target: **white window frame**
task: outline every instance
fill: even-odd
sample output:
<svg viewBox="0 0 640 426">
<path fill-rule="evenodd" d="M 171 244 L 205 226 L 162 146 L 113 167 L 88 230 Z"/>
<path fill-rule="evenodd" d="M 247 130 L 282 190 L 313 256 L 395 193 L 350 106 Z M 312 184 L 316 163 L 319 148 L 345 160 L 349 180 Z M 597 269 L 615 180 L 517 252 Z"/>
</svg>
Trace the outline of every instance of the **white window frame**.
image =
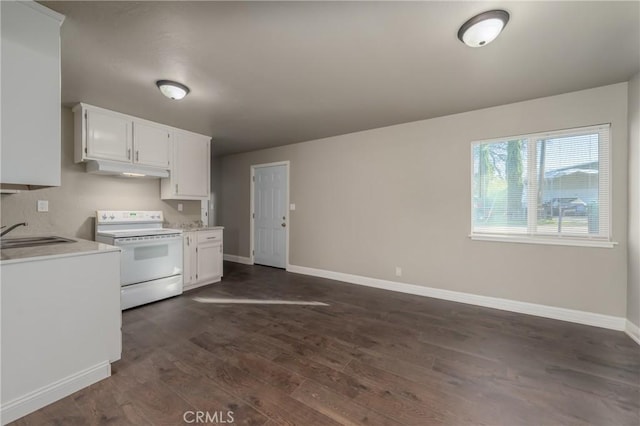
<svg viewBox="0 0 640 426">
<path fill-rule="evenodd" d="M 617 243 L 612 241 L 612 220 L 611 149 L 612 132 L 610 123 L 605 124 L 511 136 L 475 141 L 471 142 L 471 209 L 470 226 L 471 232 L 469 236 L 472 240 L 557 245 L 613 248 Z M 599 189 L 599 235 L 571 234 L 546 234 L 537 231 L 538 202 L 537 198 L 538 180 L 530 178 L 536 176 L 537 156 L 537 140 L 588 134 L 595 132 L 599 133 L 598 159 L 600 172 L 598 177 Z M 495 232 L 479 232 L 474 230 L 474 151 L 478 145 L 497 143 L 513 140 L 524 140 L 527 139 L 527 169 L 529 180 L 527 187 L 527 233 L 513 234 Z M 606 208 L 601 204 L 602 194 L 606 194 Z"/>
</svg>

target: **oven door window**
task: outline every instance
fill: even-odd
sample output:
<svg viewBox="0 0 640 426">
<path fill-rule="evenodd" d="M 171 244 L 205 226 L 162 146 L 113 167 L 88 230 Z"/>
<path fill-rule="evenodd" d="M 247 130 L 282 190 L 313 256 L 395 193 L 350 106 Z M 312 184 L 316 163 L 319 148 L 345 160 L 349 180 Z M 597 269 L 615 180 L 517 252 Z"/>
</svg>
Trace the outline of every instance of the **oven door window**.
<svg viewBox="0 0 640 426">
<path fill-rule="evenodd" d="M 156 279 L 177 275 L 182 273 L 182 237 L 174 239 L 168 239 L 160 241 L 148 241 L 124 242 L 116 245 L 122 249 L 121 256 L 121 285 L 127 285 L 144 282 Z"/>
<path fill-rule="evenodd" d="M 134 253 L 133 257 L 135 262 L 136 261 L 146 260 L 165 257 L 169 256 L 169 247 L 166 243 L 161 245 L 155 245 L 151 246 L 137 247 L 133 249 Z"/>
</svg>

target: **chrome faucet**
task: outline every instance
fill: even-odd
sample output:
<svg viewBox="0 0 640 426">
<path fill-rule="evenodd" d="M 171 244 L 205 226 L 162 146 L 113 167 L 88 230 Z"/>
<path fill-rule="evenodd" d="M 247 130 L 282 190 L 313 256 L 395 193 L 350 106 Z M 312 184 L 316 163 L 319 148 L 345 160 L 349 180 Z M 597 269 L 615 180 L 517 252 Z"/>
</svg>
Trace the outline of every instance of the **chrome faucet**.
<svg viewBox="0 0 640 426">
<path fill-rule="evenodd" d="M 13 230 L 14 229 L 21 226 L 28 226 L 28 223 L 24 222 L 20 223 L 15 224 L 4 230 L 0 233 L 0 237 L 1 237 L 7 234 Z M 4 228 L 5 226 L 1 227 Z"/>
</svg>

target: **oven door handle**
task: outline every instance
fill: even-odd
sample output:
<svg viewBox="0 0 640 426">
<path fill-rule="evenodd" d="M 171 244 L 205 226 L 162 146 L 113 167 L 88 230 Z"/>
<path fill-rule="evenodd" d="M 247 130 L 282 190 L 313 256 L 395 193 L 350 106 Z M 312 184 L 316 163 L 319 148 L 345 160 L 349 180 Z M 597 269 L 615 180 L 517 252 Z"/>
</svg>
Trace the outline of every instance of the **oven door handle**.
<svg viewBox="0 0 640 426">
<path fill-rule="evenodd" d="M 158 239 L 140 240 L 133 240 L 129 241 L 117 240 L 119 239 L 114 240 L 114 246 L 129 246 L 134 245 L 138 246 L 155 245 L 161 245 L 167 243 L 182 242 L 182 238 L 179 234 L 178 236 L 167 238 Z"/>
</svg>

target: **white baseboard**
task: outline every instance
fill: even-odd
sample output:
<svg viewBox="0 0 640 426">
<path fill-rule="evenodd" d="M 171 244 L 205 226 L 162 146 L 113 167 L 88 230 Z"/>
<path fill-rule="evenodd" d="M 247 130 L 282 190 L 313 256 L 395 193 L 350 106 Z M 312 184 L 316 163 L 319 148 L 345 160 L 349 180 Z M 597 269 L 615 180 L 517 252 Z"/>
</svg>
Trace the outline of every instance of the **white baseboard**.
<svg viewBox="0 0 640 426">
<path fill-rule="evenodd" d="M 224 254 L 223 257 L 224 260 L 248 265 L 252 265 L 251 259 L 248 257 L 239 256 L 235 255 L 228 254 Z"/>
<path fill-rule="evenodd" d="M 54 402 L 59 400 L 75 392 L 110 376 L 111 374 L 111 366 L 108 361 L 104 361 L 89 368 L 76 373 L 17 398 L 2 404 L 0 411 L 0 417 L 2 425 L 9 423 Z"/>
<path fill-rule="evenodd" d="M 627 319 L 626 322 L 625 332 L 630 337 L 637 343 L 640 345 L 640 327 L 639 327 Z"/>
<path fill-rule="evenodd" d="M 213 281 L 207 281 L 191 284 L 186 285 L 182 288 L 184 292 L 191 290 L 205 286 L 216 283 L 221 281 L 221 278 L 219 278 Z"/>
<path fill-rule="evenodd" d="M 621 331 L 625 330 L 627 320 L 624 318 L 577 310 L 492 297 L 422 286 L 349 274 L 294 265 L 289 265 L 286 271 L 319 277 L 387 290 L 440 299 L 514 312 L 594 326 Z"/>
</svg>

